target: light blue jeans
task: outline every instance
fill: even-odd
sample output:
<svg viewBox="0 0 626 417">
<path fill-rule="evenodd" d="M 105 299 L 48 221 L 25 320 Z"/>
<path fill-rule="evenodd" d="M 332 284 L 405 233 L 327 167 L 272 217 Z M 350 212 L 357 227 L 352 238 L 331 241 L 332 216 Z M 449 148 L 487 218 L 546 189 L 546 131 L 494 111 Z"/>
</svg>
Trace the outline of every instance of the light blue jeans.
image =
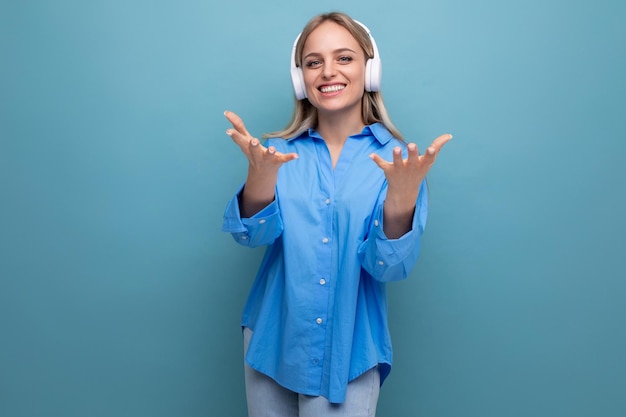
<svg viewBox="0 0 626 417">
<path fill-rule="evenodd" d="M 326 398 L 299 394 L 282 387 L 269 377 L 253 369 L 244 360 L 246 392 L 249 417 L 375 417 L 380 388 L 380 375 L 378 369 L 374 368 L 349 383 L 347 387 L 346 401 L 340 404 L 330 403 Z M 244 327 L 244 356 L 247 350 L 252 334 L 250 329 Z"/>
</svg>

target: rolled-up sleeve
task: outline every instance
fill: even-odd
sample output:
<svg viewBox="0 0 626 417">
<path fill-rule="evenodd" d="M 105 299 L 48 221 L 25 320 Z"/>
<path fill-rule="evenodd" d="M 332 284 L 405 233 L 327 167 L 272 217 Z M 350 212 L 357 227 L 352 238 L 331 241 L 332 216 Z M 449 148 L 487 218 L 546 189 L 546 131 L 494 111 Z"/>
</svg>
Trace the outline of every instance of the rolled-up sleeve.
<svg viewBox="0 0 626 417">
<path fill-rule="evenodd" d="M 223 220 L 222 231 L 231 233 L 236 242 L 245 246 L 254 247 L 271 244 L 282 232 L 283 228 L 283 224 L 278 204 L 275 200 L 263 209 L 251 217 L 247 218 L 242 218 L 240 213 L 239 200 L 243 187 L 242 185 L 239 190 L 235 195 L 228 203 L 225 210 Z"/>
<path fill-rule="evenodd" d="M 383 282 L 398 281 L 406 278 L 419 257 L 421 239 L 426 223 L 428 211 L 428 197 L 426 184 L 422 182 L 413 217 L 411 230 L 399 238 L 395 239 L 388 239 L 383 230 L 383 212 L 384 200 L 378 204 L 373 214 L 367 239 L 361 243 L 358 251 L 359 259 L 363 268 L 375 279 Z"/>
</svg>

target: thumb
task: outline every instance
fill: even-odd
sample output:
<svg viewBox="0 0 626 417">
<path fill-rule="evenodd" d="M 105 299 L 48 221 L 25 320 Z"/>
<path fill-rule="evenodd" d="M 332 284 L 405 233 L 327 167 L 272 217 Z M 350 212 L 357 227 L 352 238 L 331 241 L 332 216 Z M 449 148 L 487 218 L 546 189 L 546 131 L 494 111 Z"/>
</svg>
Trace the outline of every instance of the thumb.
<svg viewBox="0 0 626 417">
<path fill-rule="evenodd" d="M 379 168 L 384 169 L 386 164 L 388 164 L 388 162 L 386 161 L 381 157 L 377 154 L 373 153 L 369 155 L 370 159 L 371 159 L 377 164 Z"/>
</svg>

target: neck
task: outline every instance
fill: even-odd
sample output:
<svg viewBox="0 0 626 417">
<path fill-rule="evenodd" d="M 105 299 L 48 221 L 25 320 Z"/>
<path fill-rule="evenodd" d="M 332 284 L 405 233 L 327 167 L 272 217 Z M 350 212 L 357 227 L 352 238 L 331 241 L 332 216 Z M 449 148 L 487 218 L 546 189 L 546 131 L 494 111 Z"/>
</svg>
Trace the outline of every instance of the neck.
<svg viewBox="0 0 626 417">
<path fill-rule="evenodd" d="M 361 133 L 365 125 L 363 122 L 360 114 L 347 117 L 344 115 L 338 115 L 318 114 L 318 123 L 316 129 L 321 136 L 323 137 L 327 144 L 338 145 L 342 145 L 349 136 Z"/>
</svg>

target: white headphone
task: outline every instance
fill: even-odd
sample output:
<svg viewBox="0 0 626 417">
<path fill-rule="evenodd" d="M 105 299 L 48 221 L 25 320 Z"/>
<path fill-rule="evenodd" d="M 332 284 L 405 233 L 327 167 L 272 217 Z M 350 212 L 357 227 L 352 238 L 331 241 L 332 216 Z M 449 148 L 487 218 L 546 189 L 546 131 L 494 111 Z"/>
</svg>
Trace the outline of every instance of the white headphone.
<svg viewBox="0 0 626 417">
<path fill-rule="evenodd" d="M 362 23 L 356 20 L 354 21 L 363 27 L 369 36 L 373 50 L 373 57 L 368 59 L 366 63 L 365 74 L 365 91 L 372 92 L 380 91 L 382 76 L 381 60 L 380 59 L 376 43 L 369 29 Z M 296 38 L 292 48 L 291 61 L 291 77 L 294 90 L 297 99 L 301 100 L 307 97 L 302 68 L 297 66 L 295 60 L 296 46 L 301 35 L 301 32 Z"/>
</svg>

